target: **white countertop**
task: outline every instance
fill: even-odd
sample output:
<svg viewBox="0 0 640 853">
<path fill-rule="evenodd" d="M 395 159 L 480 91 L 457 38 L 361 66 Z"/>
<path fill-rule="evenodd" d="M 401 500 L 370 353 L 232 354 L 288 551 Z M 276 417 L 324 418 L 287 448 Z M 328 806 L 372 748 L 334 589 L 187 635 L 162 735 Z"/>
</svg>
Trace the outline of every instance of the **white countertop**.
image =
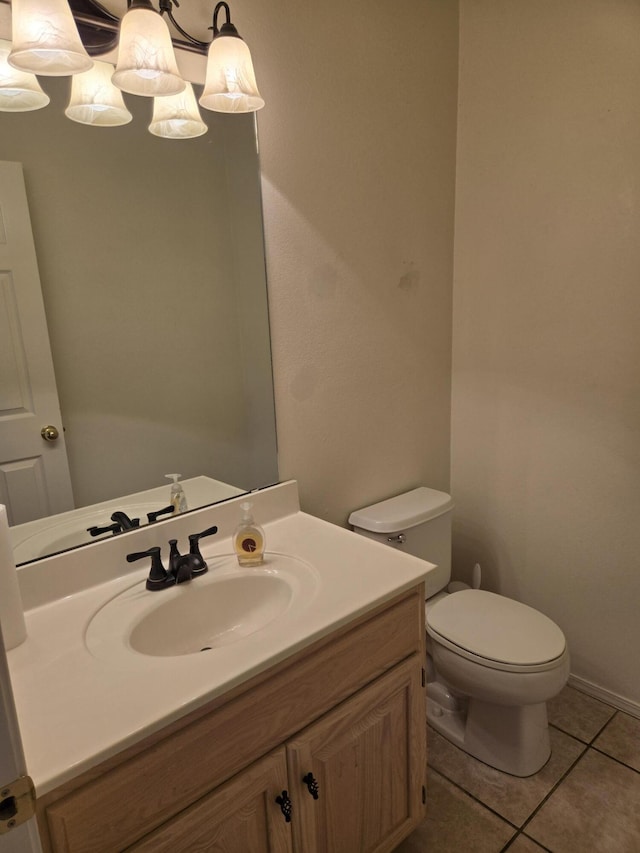
<svg viewBox="0 0 640 853">
<path fill-rule="evenodd" d="M 280 553 L 312 565 L 316 582 L 312 600 L 239 642 L 202 653 L 163 658 L 134 653 L 95 656 L 87 647 L 84 636 L 91 619 L 108 601 L 147 577 L 147 566 L 30 609 L 26 614 L 28 640 L 7 654 L 28 768 L 39 796 L 150 734 L 324 636 L 368 610 L 423 581 L 433 565 L 295 510 L 286 516 L 264 524 L 267 546 L 266 564 L 277 567 Z M 194 585 L 213 575 L 223 556 L 232 553 L 230 536 L 218 541 L 206 540 L 200 548 L 211 569 L 207 575 L 190 582 Z M 146 594 L 150 596 L 170 596 L 175 588 Z M 225 504 L 227 515 L 235 509 Z M 84 549 L 81 554 L 97 553 Z M 216 507 L 208 511 L 215 517 Z"/>
</svg>

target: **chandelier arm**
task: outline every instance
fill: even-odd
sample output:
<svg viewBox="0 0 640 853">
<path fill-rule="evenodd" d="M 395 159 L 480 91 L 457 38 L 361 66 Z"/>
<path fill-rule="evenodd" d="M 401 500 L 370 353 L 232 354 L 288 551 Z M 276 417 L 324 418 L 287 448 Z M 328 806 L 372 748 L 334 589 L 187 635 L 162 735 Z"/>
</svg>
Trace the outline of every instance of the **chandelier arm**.
<svg viewBox="0 0 640 853">
<path fill-rule="evenodd" d="M 193 37 L 185 30 L 184 30 L 176 20 L 171 11 L 167 11 L 166 14 L 172 24 L 182 37 L 186 39 L 191 44 L 197 47 L 204 49 L 208 48 L 209 44 L 208 42 L 204 42 Z"/>
<path fill-rule="evenodd" d="M 109 21 L 118 25 L 120 18 L 108 9 L 98 0 L 70 0 L 69 4 L 75 17 L 83 13 L 87 16 L 92 16 L 99 19 L 102 23 Z"/>
<path fill-rule="evenodd" d="M 225 9 L 226 19 L 226 23 L 230 25 L 230 10 L 228 4 L 222 0 L 216 4 L 213 15 L 213 29 L 214 37 L 219 34 L 220 31 L 218 27 L 217 19 L 221 9 Z"/>
<path fill-rule="evenodd" d="M 207 49 L 209 44 L 193 37 L 177 22 L 173 14 L 173 5 L 180 5 L 174 0 L 160 0 L 159 5 L 159 12 L 161 16 L 166 15 L 174 27 L 180 34 L 184 38 L 192 45 L 202 49 Z"/>
</svg>

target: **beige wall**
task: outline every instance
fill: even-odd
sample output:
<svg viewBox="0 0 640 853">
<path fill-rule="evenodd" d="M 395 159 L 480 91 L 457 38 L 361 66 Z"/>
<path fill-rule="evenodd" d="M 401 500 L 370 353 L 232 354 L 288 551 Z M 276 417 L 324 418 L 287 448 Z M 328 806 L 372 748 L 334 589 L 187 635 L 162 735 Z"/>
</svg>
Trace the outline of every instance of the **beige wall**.
<svg viewBox="0 0 640 853">
<path fill-rule="evenodd" d="M 640 165 L 640 4 L 635 0 L 463 0 L 461 7 L 453 352 L 452 490 L 457 504 L 454 557 L 457 574 L 467 576 L 475 559 L 482 561 L 487 586 L 540 608 L 560 623 L 569 638 L 574 674 L 636 703 L 640 702 L 640 571 L 640 257 L 638 192 Z"/>
<path fill-rule="evenodd" d="M 280 477 L 297 477 L 304 510 L 343 525 L 352 509 L 424 482 L 441 489 L 449 486 L 450 338 L 457 55 L 457 4 L 448 0 L 401 0 L 392 7 L 380 0 L 309 2 L 243 0 L 234 6 L 234 19 L 251 47 L 267 107 L 259 115 Z"/>
</svg>

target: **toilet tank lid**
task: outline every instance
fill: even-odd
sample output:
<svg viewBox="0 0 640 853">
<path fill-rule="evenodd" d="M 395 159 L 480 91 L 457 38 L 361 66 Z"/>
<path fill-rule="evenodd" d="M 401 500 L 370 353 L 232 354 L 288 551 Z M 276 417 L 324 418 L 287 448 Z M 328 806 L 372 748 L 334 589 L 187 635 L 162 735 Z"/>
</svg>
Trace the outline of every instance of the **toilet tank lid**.
<svg viewBox="0 0 640 853">
<path fill-rule="evenodd" d="M 352 512 L 348 519 L 351 525 L 374 533 L 390 533 L 405 530 L 437 517 L 453 509 L 453 502 L 450 496 L 446 493 L 425 487 L 419 487 L 410 491 Z"/>
</svg>

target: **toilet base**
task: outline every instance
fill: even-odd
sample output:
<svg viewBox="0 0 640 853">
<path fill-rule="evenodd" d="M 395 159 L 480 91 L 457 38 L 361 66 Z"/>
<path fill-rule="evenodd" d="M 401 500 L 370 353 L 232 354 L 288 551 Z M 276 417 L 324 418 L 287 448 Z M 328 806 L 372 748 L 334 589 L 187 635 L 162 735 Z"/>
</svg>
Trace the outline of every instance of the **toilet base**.
<svg viewBox="0 0 640 853">
<path fill-rule="evenodd" d="M 441 682 L 430 682 L 427 686 L 427 719 L 431 726 L 456 746 L 485 763 L 503 772 L 520 777 L 530 776 L 539 771 L 549 759 L 551 750 L 548 727 L 546 702 L 522 706 L 509 706 L 499 705 L 471 698 L 453 698 Z"/>
</svg>

